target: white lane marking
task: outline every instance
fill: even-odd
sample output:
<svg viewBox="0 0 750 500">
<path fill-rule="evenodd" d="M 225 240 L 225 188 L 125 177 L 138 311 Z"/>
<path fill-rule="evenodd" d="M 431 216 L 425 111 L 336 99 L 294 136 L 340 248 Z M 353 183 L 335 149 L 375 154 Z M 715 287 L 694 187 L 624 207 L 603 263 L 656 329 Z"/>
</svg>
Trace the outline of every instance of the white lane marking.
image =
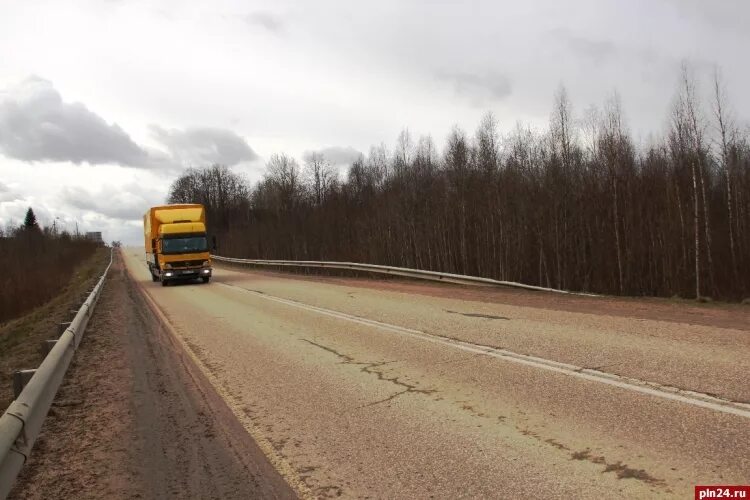
<svg viewBox="0 0 750 500">
<path fill-rule="evenodd" d="M 518 353 L 504 349 L 478 345 L 463 341 L 439 336 L 408 328 L 381 322 L 307 304 L 293 300 L 281 298 L 238 286 L 218 282 L 215 284 L 249 293 L 267 300 L 318 313 L 322 315 L 345 320 L 465 351 L 492 357 L 586 380 L 605 384 L 632 391 L 743 417 L 750 418 L 750 405 L 727 400 L 706 394 L 603 372 L 574 365 Z"/>
</svg>

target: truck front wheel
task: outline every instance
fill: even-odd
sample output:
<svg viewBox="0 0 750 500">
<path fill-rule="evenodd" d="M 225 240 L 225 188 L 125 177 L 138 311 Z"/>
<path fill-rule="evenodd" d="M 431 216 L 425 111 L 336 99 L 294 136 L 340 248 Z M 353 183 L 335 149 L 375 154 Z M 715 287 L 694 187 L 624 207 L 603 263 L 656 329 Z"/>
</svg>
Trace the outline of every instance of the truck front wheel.
<svg viewBox="0 0 750 500">
<path fill-rule="evenodd" d="M 204 276 L 206 277 L 201 277 L 203 283 L 208 283 L 210 281 L 210 277 L 208 276 Z"/>
<path fill-rule="evenodd" d="M 168 281 L 166 280 L 162 280 L 161 283 L 163 287 L 164 285 L 164 287 L 168 286 Z"/>
<path fill-rule="evenodd" d="M 158 275 L 157 277 L 156 275 L 152 273 L 151 275 L 152 281 L 152 282 L 156 282 L 159 281 Z"/>
</svg>

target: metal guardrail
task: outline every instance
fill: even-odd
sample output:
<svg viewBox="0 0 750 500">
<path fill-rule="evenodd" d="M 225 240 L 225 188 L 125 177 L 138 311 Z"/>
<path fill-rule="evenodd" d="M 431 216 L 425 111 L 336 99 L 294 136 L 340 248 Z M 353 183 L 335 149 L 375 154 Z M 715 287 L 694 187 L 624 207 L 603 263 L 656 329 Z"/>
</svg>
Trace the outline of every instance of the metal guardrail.
<svg viewBox="0 0 750 500">
<path fill-rule="evenodd" d="M 20 394 L 11 404 L 0 418 L 0 499 L 5 499 L 9 493 L 17 476 L 30 453 L 75 351 L 80 343 L 94 307 L 98 301 L 104 282 L 112 263 L 112 254 L 109 264 L 93 289 L 79 309 L 67 329 L 62 333 Z"/>
<path fill-rule="evenodd" d="M 381 265 L 346 262 L 320 261 L 261 260 L 257 259 L 242 259 L 212 255 L 211 258 L 220 262 L 248 265 L 273 266 L 282 266 L 312 268 L 340 269 L 402 276 L 412 278 L 469 285 L 514 287 L 523 289 L 573 295 L 598 296 L 593 294 L 574 292 L 513 282 L 480 277 L 398 267 Z"/>
</svg>

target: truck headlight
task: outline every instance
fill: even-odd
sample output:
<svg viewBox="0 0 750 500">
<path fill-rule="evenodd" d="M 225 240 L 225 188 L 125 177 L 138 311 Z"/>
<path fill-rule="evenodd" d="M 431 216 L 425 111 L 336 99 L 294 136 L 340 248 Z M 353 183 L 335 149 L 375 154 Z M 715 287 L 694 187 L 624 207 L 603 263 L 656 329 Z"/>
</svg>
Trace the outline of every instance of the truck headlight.
<svg viewBox="0 0 750 500">
<path fill-rule="evenodd" d="M 165 275 L 166 277 L 170 277 L 174 274 L 171 272 L 166 272 Z"/>
</svg>

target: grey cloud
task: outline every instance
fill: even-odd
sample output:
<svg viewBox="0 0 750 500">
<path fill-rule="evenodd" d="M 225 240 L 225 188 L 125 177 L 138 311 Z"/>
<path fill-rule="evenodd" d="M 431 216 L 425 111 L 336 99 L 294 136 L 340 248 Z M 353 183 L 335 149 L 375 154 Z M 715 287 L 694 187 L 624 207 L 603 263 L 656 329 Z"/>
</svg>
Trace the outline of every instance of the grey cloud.
<svg viewBox="0 0 750 500">
<path fill-rule="evenodd" d="M 265 11 L 257 11 L 246 16 L 245 21 L 252 26 L 259 26 L 271 32 L 278 34 L 284 31 L 284 23 L 280 17 L 269 12 Z"/>
<path fill-rule="evenodd" d="M 110 124 L 80 103 L 66 103 L 49 81 L 36 77 L 31 77 L 8 91 L 0 101 L 0 150 L 6 156 L 24 161 L 69 161 L 77 164 L 84 163 L 96 164 L 107 163 L 128 166 L 146 166 L 149 162 L 148 154 L 142 149 L 116 124 Z"/>
<path fill-rule="evenodd" d="M 608 59 L 616 57 L 620 52 L 614 43 L 608 40 L 597 40 L 575 35 L 564 29 L 558 29 L 550 32 L 551 37 L 557 42 L 561 42 L 565 45 L 575 54 L 591 60 L 596 64 L 600 64 Z"/>
<path fill-rule="evenodd" d="M 435 73 L 438 80 L 451 84 L 456 94 L 468 98 L 474 106 L 483 106 L 490 102 L 502 100 L 510 95 L 512 91 L 510 80 L 506 75 L 494 72 L 476 73 L 448 72 L 443 71 Z"/>
<path fill-rule="evenodd" d="M 745 0 L 725 0 L 721 2 L 707 2 L 703 0 L 668 0 L 667 2 L 674 10 L 674 14 L 678 16 L 688 16 L 700 23 L 704 23 L 718 30 L 731 30 L 747 38 L 748 33 L 746 20 L 750 14 L 750 3 Z"/>
<path fill-rule="evenodd" d="M 137 220 L 141 218 L 146 208 L 164 202 L 164 194 L 136 183 L 116 187 L 106 186 L 94 193 L 77 186 L 65 186 L 60 193 L 60 198 L 63 203 L 80 210 L 91 212 L 115 219 L 122 220 Z"/>
<path fill-rule="evenodd" d="M 96 164 L 114 164 L 131 167 L 171 169 L 188 164 L 205 164 L 218 163 L 233 165 L 241 161 L 257 159 L 257 155 L 242 137 L 229 130 L 214 128 L 197 127 L 184 130 L 166 129 L 156 126 L 151 126 L 154 137 L 165 146 L 169 154 L 139 146 L 116 124 L 110 124 L 80 103 L 65 103 L 60 94 L 49 81 L 36 77 L 30 77 L 19 85 L 8 90 L 0 99 L 0 151 L 7 157 L 29 162 L 38 161 L 54 161 Z"/>
<path fill-rule="evenodd" d="M 324 158 L 334 166 L 344 166 L 349 165 L 361 157 L 363 153 L 350 146 L 345 147 L 337 146 L 332 146 L 313 151 L 305 151 L 303 156 L 306 157 L 313 153 L 321 154 Z"/>
<path fill-rule="evenodd" d="M 200 127 L 188 128 L 184 130 L 172 129 L 165 129 L 152 124 L 151 129 L 153 137 L 167 148 L 174 162 L 183 165 L 194 166 L 204 166 L 218 163 L 223 165 L 232 166 L 244 161 L 252 161 L 260 158 L 242 137 L 230 130 L 218 128 Z"/>
<path fill-rule="evenodd" d="M 0 203 L 6 202 L 10 202 L 22 199 L 22 197 L 6 185 L 0 182 Z"/>
</svg>

